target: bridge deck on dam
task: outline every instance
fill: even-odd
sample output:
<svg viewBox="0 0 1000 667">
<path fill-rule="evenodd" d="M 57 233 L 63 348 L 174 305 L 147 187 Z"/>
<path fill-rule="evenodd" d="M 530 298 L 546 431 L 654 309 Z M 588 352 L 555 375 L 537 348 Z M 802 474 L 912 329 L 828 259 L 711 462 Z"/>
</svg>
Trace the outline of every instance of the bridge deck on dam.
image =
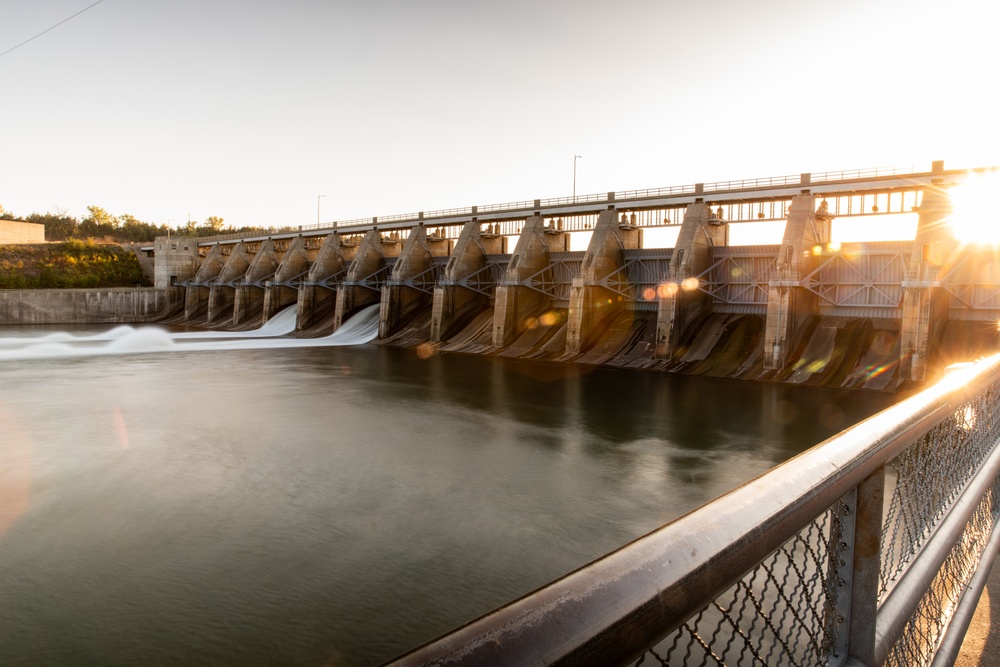
<svg viewBox="0 0 1000 667">
<path fill-rule="evenodd" d="M 950 230 L 951 190 L 984 171 L 945 170 L 940 161 L 924 172 L 862 170 L 676 187 L 478 207 L 270 230 L 259 235 L 157 240 L 153 248 L 157 284 L 184 304 L 183 322 L 218 328 L 237 328 L 267 319 L 284 306 L 296 304 L 300 336 L 337 327 L 359 308 L 380 303 L 380 341 L 385 344 L 785 382 L 883 390 L 926 380 L 951 362 L 978 357 L 996 347 L 996 323 L 1000 318 L 1000 269 L 992 249 L 958 242 Z M 913 219 L 913 239 L 834 243 L 832 231 L 838 222 L 870 221 L 871 226 L 902 218 Z M 756 246 L 732 241 L 753 224 L 784 227 L 779 241 Z"/>
</svg>

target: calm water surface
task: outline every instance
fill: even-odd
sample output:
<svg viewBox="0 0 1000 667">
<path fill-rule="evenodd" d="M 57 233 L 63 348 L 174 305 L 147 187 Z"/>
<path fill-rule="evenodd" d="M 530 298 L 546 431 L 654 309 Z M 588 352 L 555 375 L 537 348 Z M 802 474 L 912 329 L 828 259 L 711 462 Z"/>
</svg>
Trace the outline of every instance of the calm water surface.
<svg viewBox="0 0 1000 667">
<path fill-rule="evenodd" d="M 0 363 L 0 665 L 374 665 L 539 586 L 671 520 L 891 403 L 888 397 L 706 379 L 528 363 L 454 355 L 420 359 L 413 351 L 368 347 L 182 352 Z"/>
</svg>

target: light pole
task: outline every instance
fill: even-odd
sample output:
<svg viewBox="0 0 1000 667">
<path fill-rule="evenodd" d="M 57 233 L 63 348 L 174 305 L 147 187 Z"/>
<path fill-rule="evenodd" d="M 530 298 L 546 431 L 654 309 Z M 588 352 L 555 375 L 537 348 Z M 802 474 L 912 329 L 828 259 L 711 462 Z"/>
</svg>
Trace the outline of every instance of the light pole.
<svg viewBox="0 0 1000 667">
<path fill-rule="evenodd" d="M 322 195 L 318 195 L 317 200 L 317 227 L 321 226 L 320 225 L 320 200 L 326 196 L 321 194 Z"/>
<path fill-rule="evenodd" d="M 576 184 L 577 160 L 582 158 L 582 156 L 574 155 L 573 168 L 573 193 L 574 201 L 576 196 Z"/>
</svg>

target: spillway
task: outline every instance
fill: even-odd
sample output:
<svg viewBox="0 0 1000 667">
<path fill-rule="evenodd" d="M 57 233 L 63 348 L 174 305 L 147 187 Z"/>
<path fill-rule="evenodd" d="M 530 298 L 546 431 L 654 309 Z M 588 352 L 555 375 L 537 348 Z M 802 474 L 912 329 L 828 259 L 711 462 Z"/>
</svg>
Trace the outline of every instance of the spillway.
<svg viewBox="0 0 1000 667">
<path fill-rule="evenodd" d="M 379 308 L 377 304 L 362 309 L 333 334 L 319 338 L 306 339 L 286 337 L 294 327 L 295 308 L 284 311 L 259 329 L 248 332 L 214 332 L 172 333 L 158 327 L 117 327 L 105 333 L 88 336 L 73 336 L 67 333 L 60 333 L 33 338 L 7 338 L 0 340 L 0 361 L 18 361 L 36 359 L 69 358 L 150 353 L 225 350 L 274 349 L 361 345 L 371 342 L 378 336 Z"/>
</svg>

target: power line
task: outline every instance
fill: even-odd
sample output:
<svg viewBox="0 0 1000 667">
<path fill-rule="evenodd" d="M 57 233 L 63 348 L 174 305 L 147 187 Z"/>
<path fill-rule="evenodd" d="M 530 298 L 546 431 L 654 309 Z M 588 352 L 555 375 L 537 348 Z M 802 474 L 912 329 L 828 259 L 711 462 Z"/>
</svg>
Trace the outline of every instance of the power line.
<svg viewBox="0 0 1000 667">
<path fill-rule="evenodd" d="M 97 1 L 65 19 L 51 26 L 45 30 L 17 45 L 1 53 L 0 54 L 0 58 L 7 54 L 43 35 L 57 27 L 65 23 L 104 1 L 105 0 L 97 0 Z"/>
</svg>

